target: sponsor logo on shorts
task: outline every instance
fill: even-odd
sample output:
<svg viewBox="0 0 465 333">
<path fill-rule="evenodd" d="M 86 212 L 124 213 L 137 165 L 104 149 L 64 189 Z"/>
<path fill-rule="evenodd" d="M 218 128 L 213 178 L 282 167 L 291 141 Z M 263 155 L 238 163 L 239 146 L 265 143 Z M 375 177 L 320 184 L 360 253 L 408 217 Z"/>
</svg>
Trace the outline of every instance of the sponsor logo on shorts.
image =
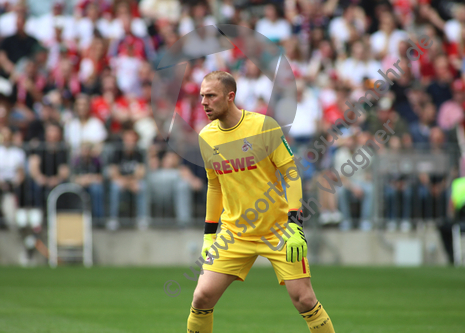
<svg viewBox="0 0 465 333">
<path fill-rule="evenodd" d="M 207 255 L 205 262 L 208 263 L 210 263 L 210 260 L 212 265 L 213 263 L 215 258 L 212 256 Z"/>
</svg>

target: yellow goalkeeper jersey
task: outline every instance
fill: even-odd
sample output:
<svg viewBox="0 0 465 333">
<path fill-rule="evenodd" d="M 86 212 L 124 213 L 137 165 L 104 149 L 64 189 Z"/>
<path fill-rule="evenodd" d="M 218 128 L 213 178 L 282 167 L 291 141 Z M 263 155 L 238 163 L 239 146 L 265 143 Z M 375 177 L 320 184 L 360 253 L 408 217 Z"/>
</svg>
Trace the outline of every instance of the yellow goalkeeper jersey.
<svg viewBox="0 0 465 333">
<path fill-rule="evenodd" d="M 239 122 L 234 127 L 227 129 L 222 129 L 217 119 L 213 121 L 202 129 L 199 135 L 199 143 L 209 182 L 216 182 L 216 177 L 221 187 L 222 203 L 224 210 L 221 215 L 222 229 L 230 230 L 236 237 L 249 240 L 258 240 L 263 236 L 267 238 L 276 237 L 270 230 L 277 221 L 280 226 L 287 222 L 288 204 L 284 195 L 277 192 L 284 193 L 281 183 L 281 178 L 277 169 L 293 160 L 293 155 L 279 125 L 273 118 L 259 114 L 242 110 L 242 116 Z M 275 189 L 271 188 L 275 183 Z"/>
</svg>

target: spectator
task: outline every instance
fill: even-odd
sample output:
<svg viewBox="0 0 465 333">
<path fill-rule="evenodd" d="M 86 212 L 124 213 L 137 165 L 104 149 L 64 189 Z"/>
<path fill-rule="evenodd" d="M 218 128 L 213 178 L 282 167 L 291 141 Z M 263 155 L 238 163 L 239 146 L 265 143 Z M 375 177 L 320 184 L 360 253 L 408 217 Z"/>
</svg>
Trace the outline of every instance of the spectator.
<svg viewBox="0 0 465 333">
<path fill-rule="evenodd" d="M 186 7 L 179 22 L 179 27 L 178 32 L 181 37 L 191 32 L 200 26 L 216 25 L 216 21 L 213 16 L 209 15 L 209 8 L 206 2 L 199 1 L 198 3 L 189 7 Z"/>
<path fill-rule="evenodd" d="M 14 0 L 8 0 L 0 4 L 0 38 L 2 38 L 14 35 L 17 31 L 17 26 L 16 24 L 18 15 L 22 15 L 26 16 L 27 12 L 27 8 L 25 4 L 21 2 Z M 32 30 L 33 32 L 32 25 L 28 21 L 25 28 L 26 32 L 30 35 Z"/>
<path fill-rule="evenodd" d="M 45 128 L 45 142 L 41 143 L 31 154 L 28 161 L 29 167 L 29 173 L 32 179 L 32 189 L 34 197 L 34 206 L 40 208 L 44 208 L 48 195 L 52 189 L 61 183 L 67 180 L 69 176 L 69 172 L 67 151 L 63 145 L 62 138 L 62 131 L 60 126 L 51 122 Z"/>
<path fill-rule="evenodd" d="M 205 112 L 202 106 L 199 102 L 199 97 L 200 89 L 194 82 L 189 82 L 184 84 L 182 88 L 183 96 L 176 104 L 175 110 L 184 121 L 186 125 L 195 130 L 198 134 L 202 129 L 208 122 Z"/>
<path fill-rule="evenodd" d="M 54 30 L 55 32 L 53 39 L 49 40 L 46 46 L 48 50 L 48 57 L 46 67 L 56 75 L 60 70 L 61 62 L 63 60 L 69 60 L 72 67 L 78 69 L 79 65 L 80 56 L 77 43 L 73 39 L 63 40 L 63 27 L 60 21 L 56 21 Z"/>
<path fill-rule="evenodd" d="M 425 148 L 430 140 L 430 132 L 432 128 L 436 125 L 436 108 L 433 103 L 429 102 L 423 108 L 420 112 L 420 116 L 419 121 L 414 123 L 410 125 L 410 131 L 414 145 L 416 143 L 418 148 Z"/>
<path fill-rule="evenodd" d="M 302 78 L 308 71 L 308 63 L 309 62 L 305 61 L 303 52 L 301 48 L 299 40 L 295 37 L 290 38 L 284 42 L 285 52 L 286 50 L 286 56 L 290 64 L 295 77 L 298 78 Z"/>
<path fill-rule="evenodd" d="M 97 145 L 96 151 L 100 151 L 100 146 L 107 137 L 107 132 L 103 123 L 97 118 L 91 115 L 90 104 L 90 100 L 89 96 L 82 94 L 77 96 L 74 106 L 75 112 L 75 118 L 70 121 L 65 127 L 65 140 L 74 151 L 80 148 L 83 142 L 88 142 Z"/>
<path fill-rule="evenodd" d="M 391 88 L 391 90 L 395 97 L 394 104 L 394 108 L 402 118 L 410 124 L 418 120 L 418 116 L 416 112 L 417 111 L 414 105 L 412 105 L 412 98 L 414 87 L 414 77 L 411 68 L 408 66 L 412 64 L 407 57 L 400 57 L 400 66 L 404 74 L 393 78 L 394 84 Z"/>
<path fill-rule="evenodd" d="M 151 101 L 152 81 L 142 81 L 142 94 L 138 99 L 134 98 L 130 101 L 130 105 L 131 121 L 133 122 L 135 131 L 136 131 L 140 138 L 138 144 L 141 149 L 147 149 L 157 133 L 157 129 L 151 105 Z"/>
<path fill-rule="evenodd" d="M 337 191 L 339 206 L 344 218 L 340 225 L 341 230 L 347 230 L 353 227 L 353 219 L 350 207 L 350 203 L 353 198 L 361 201 L 361 221 L 359 226 L 361 230 L 368 231 L 372 229 L 373 207 L 373 185 L 370 167 L 372 161 L 368 158 L 365 168 L 359 168 L 352 177 L 346 177 L 340 173 L 340 175 L 343 186 L 339 187 Z M 334 167 L 339 171 L 344 163 L 348 161 L 357 150 L 357 142 L 353 134 L 345 139 L 344 143 L 337 151 L 334 158 Z M 371 136 L 364 135 L 365 138 L 370 138 Z"/>
<path fill-rule="evenodd" d="M 422 208 L 422 217 L 429 220 L 436 218 L 441 218 L 446 216 L 447 204 L 447 182 L 446 175 L 433 172 L 428 173 L 422 171 L 419 175 L 419 195 L 421 203 L 420 207 Z M 439 127 L 433 127 L 430 131 L 429 146 L 430 144 L 430 154 L 434 155 L 437 154 L 439 155 L 444 153 L 444 151 L 446 140 L 444 133 Z"/>
<path fill-rule="evenodd" d="M 150 60 L 154 59 L 155 54 L 150 39 L 144 39 L 133 33 L 131 29 L 131 25 L 132 19 L 130 15 L 122 15 L 118 22 L 122 25 L 122 33 L 118 33 L 113 41 L 110 46 L 108 55 L 111 57 L 126 55 L 130 55 L 142 60 Z"/>
<path fill-rule="evenodd" d="M 274 42 L 280 42 L 287 39 L 291 37 L 292 32 L 290 23 L 280 16 L 278 11 L 278 7 L 273 4 L 267 4 L 264 9 L 264 17 L 258 21 L 256 25 L 255 30 L 269 39 Z"/>
<path fill-rule="evenodd" d="M 17 31 L 14 35 L 7 37 L 1 42 L 0 47 L 0 63 L 2 63 L 4 68 L 6 72 L 11 73 L 13 69 L 13 65 L 18 63 L 19 60 L 25 57 L 28 57 L 32 55 L 34 48 L 39 42 L 33 37 L 27 34 L 25 30 L 25 26 L 26 18 L 24 13 L 18 13 L 16 23 Z"/>
<path fill-rule="evenodd" d="M 106 56 L 106 48 L 105 41 L 101 38 L 94 38 L 91 43 L 87 52 L 84 53 L 84 56 L 80 63 L 79 72 L 79 79 L 83 87 L 83 90 L 86 90 L 91 93 L 96 92 L 99 84 L 99 77 L 103 72 L 104 69 L 109 65 L 108 60 Z"/>
<path fill-rule="evenodd" d="M 24 202 L 24 194 L 22 188 L 25 177 L 24 169 L 26 162 L 26 157 L 25 152 L 20 148 L 12 145 L 13 132 L 7 127 L 3 127 L 1 130 L 2 139 L 0 149 L 0 192 L 2 213 L 7 225 L 12 227 L 15 219 L 16 210 L 18 203 L 22 206 Z"/>
<path fill-rule="evenodd" d="M 103 122 L 104 122 L 108 130 L 111 140 L 116 140 L 121 130 L 121 124 L 129 120 L 130 116 L 128 111 L 129 103 L 127 99 L 122 95 L 116 84 L 115 76 L 110 75 L 102 77 L 102 93 L 94 98 L 91 103 L 92 115 L 98 118 Z"/>
<path fill-rule="evenodd" d="M 406 32 L 397 28 L 397 24 L 394 15 L 390 12 L 383 12 L 380 16 L 380 21 L 379 30 L 371 35 L 370 39 L 372 50 L 376 59 L 381 60 L 388 56 L 392 58 L 398 59 L 400 57 L 399 50 L 399 44 L 400 42 L 408 39 L 408 36 Z"/>
<path fill-rule="evenodd" d="M 141 0 L 139 4 L 139 10 L 143 16 L 151 19 L 156 20 L 166 19 L 173 23 L 177 23 L 179 20 L 181 12 L 181 5 L 179 1 L 165 0 Z"/>
<path fill-rule="evenodd" d="M 443 130 L 447 131 L 453 129 L 458 124 L 462 123 L 464 119 L 464 114 L 463 110 L 465 105 L 465 85 L 463 79 L 456 79 L 452 85 L 453 96 L 451 100 L 447 101 L 442 104 L 438 114 L 437 120 L 438 124 Z"/>
<path fill-rule="evenodd" d="M 400 167 L 390 167 L 385 176 L 381 182 L 384 186 L 384 206 L 385 210 L 384 215 L 388 220 L 386 224 L 387 230 L 394 231 L 400 224 L 400 230 L 407 231 L 411 229 L 411 223 L 413 203 L 413 186 L 412 177 L 400 170 Z M 391 136 L 389 143 L 389 148 L 379 153 L 389 156 L 395 156 L 402 153 L 402 144 L 401 139 L 397 136 Z"/>
<path fill-rule="evenodd" d="M 366 20 L 365 16 L 363 12 L 360 8 L 350 4 L 344 10 L 342 16 L 337 16 L 332 19 L 329 25 L 328 31 L 331 38 L 335 46 L 339 53 L 344 53 L 344 49 L 346 44 L 350 44 L 356 40 L 363 34 L 365 30 Z"/>
<path fill-rule="evenodd" d="M 346 101 L 360 98 L 378 77 L 378 68 L 384 72 L 400 59 L 400 77 L 389 76 L 394 83 L 373 108 L 366 107 L 366 111 L 351 127 L 360 127 L 374 134 L 388 121 L 395 132 L 387 145 L 390 155 L 412 147 L 412 141 L 436 147 L 436 151 L 444 153 L 444 148 L 440 142 L 445 134 L 437 130 L 433 109 L 439 110 L 437 124 L 455 138 L 464 152 L 465 138 L 463 122 L 464 86 L 459 80 L 463 66 L 465 6 L 456 1 L 453 7 L 441 6 L 442 2 L 374 1 L 286 1 L 282 15 L 274 4 L 260 0 L 261 6 L 239 6 L 233 1 L 222 2 L 218 8 L 220 22 L 216 22 L 207 2 L 135 0 L 77 0 L 73 17 L 67 16 L 59 4 L 43 11 L 39 1 L 28 3 L 47 15 L 38 16 L 32 13 L 25 23 L 27 8 L 22 1 L 9 0 L 0 7 L 0 34 L 0 49 L 0 128 L 6 126 L 15 131 L 15 137 L 20 145 L 22 135 L 34 154 L 46 161 L 38 151 L 45 146 L 45 129 L 55 122 L 65 127 L 64 136 L 74 150 L 79 149 L 82 142 L 92 140 L 98 146 L 107 135 L 110 143 L 120 142 L 123 130 L 128 122 L 139 135 L 138 148 L 147 149 L 155 135 L 160 143 L 163 129 L 170 128 L 173 109 L 197 132 L 208 122 L 198 100 L 199 85 L 206 74 L 217 69 L 232 72 L 238 83 L 236 101 L 241 108 L 279 118 L 276 106 L 286 104 L 269 103 L 274 84 L 241 52 L 259 45 L 242 30 L 232 40 L 235 48 L 202 57 L 206 49 L 225 49 L 215 37 L 217 31 L 206 26 L 225 23 L 224 19 L 264 34 L 283 46 L 297 82 L 298 93 L 297 114 L 289 133 L 291 144 L 305 150 L 314 136 L 327 131 L 347 108 Z M 196 59 L 188 62 L 178 101 L 162 99 L 151 105 L 152 82 L 163 72 L 152 70 L 167 50 L 180 53 L 184 51 Z M 389 213 L 386 217 L 393 220 L 406 219 L 409 214 L 403 204 L 407 185 L 412 186 L 414 199 L 420 196 L 418 188 L 424 187 L 423 202 L 439 200 L 432 193 L 439 190 L 444 179 L 433 173 L 427 175 L 429 180 L 410 185 L 395 171 L 380 190 L 390 186 L 386 198 Z M 303 177 L 307 192 L 315 175 L 327 176 L 337 147 L 333 146 L 322 153 L 321 159 Z M 406 53 L 410 45 L 405 39 L 410 38 L 415 42 L 421 34 L 426 34 L 433 43 L 417 61 L 409 61 Z M 347 202 L 336 196 L 326 197 L 320 193 L 324 208 L 321 221 L 339 220 L 333 216 L 339 206 Z M 80 95 L 81 91 L 91 96 L 90 116 Z M 169 166 L 152 172 L 179 173 L 179 166 Z M 100 120 L 99 131 L 88 130 L 88 123 L 95 123 L 93 116 Z M 180 37 L 202 27 L 184 43 L 179 42 Z M 169 88 L 153 90 L 168 97 L 174 91 Z M 143 15 L 155 15 L 155 22 L 149 17 L 140 18 L 137 11 L 138 3 Z M 351 198 L 363 189 L 345 192 Z M 259 20 L 254 16 L 263 9 L 265 16 Z M 311 90 L 304 88 L 300 80 L 312 86 Z M 167 164 L 177 165 L 168 155 Z M 85 112 L 80 119 L 73 111 Z M 424 211 L 423 216 L 440 216 Z M 270 55 L 263 51 L 263 62 Z M 341 156 L 348 147 L 338 149 Z M 173 8 L 169 14 L 163 8 Z M 44 43 L 44 49 L 34 38 Z M 358 137 L 367 138 L 363 131 Z"/>
<path fill-rule="evenodd" d="M 449 63 L 447 57 L 444 55 L 439 55 L 434 61 L 435 79 L 431 83 L 426 89 L 427 93 L 431 95 L 433 102 L 436 106 L 438 110 L 441 106 L 441 104 L 452 98 L 450 86 L 453 80 L 453 76 L 451 72 Z"/>
<path fill-rule="evenodd" d="M 307 87 L 302 79 L 296 82 L 296 89 L 297 107 L 294 119 L 289 134 L 295 147 L 308 145 L 316 135 L 321 128 L 322 111 L 314 90 Z M 276 120 L 284 122 L 287 119 L 280 119 L 289 114 L 289 108 L 296 102 L 290 103 L 289 104 L 287 99 L 282 99 L 276 108 Z"/>
<path fill-rule="evenodd" d="M 76 24 L 76 34 L 79 41 L 79 48 L 83 50 L 87 49 L 91 44 L 94 38 L 96 33 L 102 37 L 108 38 L 110 34 L 109 30 L 110 26 L 109 22 L 105 19 L 101 18 L 99 6 L 94 2 L 89 2 L 85 7 L 85 16 L 80 19 Z"/>
<path fill-rule="evenodd" d="M 99 219 L 104 218 L 104 199 L 102 167 L 100 158 L 94 154 L 93 148 L 94 148 L 93 144 L 89 142 L 82 142 L 80 149 L 80 153 L 73 162 L 73 176 L 72 178 L 73 182 L 83 187 L 89 193 L 91 198 L 92 212 L 93 217 Z"/>
<path fill-rule="evenodd" d="M 431 22 L 437 27 L 443 31 L 448 41 L 452 43 L 459 43 L 461 36 L 461 32 L 462 27 L 465 22 L 465 5 L 462 3 L 456 3 L 451 11 L 454 18 L 449 20 L 446 23 L 440 16 L 433 8 L 429 7 L 428 10 L 428 16 Z"/>
<path fill-rule="evenodd" d="M 74 67 L 71 59 L 65 54 L 61 54 L 60 57 L 57 68 L 54 69 L 51 85 L 47 88 L 50 90 L 55 89 L 59 91 L 62 99 L 67 101 L 71 103 L 72 98 L 81 92 L 81 87 L 78 75 Z"/>
<path fill-rule="evenodd" d="M 175 216 L 181 226 L 185 226 L 190 223 L 192 218 L 193 192 L 202 190 L 204 185 L 202 181 L 192 173 L 190 169 L 185 165 L 180 165 L 180 157 L 174 152 L 169 151 L 164 153 L 160 163 L 156 151 L 152 151 L 149 161 L 151 172 L 149 176 L 151 192 L 153 193 L 153 197 L 158 208 L 163 207 L 163 209 L 174 209 Z"/>
<path fill-rule="evenodd" d="M 43 94 L 47 81 L 43 74 L 38 71 L 37 63 L 32 60 L 26 60 L 24 67 L 24 73 L 21 75 L 17 75 L 16 79 L 16 83 L 14 87 L 13 92 L 17 105 L 26 108 L 32 112 L 33 107 L 34 103 L 40 102 L 42 100 Z"/>
<path fill-rule="evenodd" d="M 141 89 L 140 84 L 138 77 L 138 72 L 142 66 L 142 62 L 141 58 L 135 55 L 134 47 L 133 43 L 126 46 L 126 51 L 122 54 L 120 54 L 111 60 L 111 65 L 115 73 L 118 86 L 121 91 L 126 95 L 130 95 L 135 96 L 139 95 Z"/>
<path fill-rule="evenodd" d="M 247 110 L 253 110 L 256 108 L 257 100 L 260 96 L 264 98 L 265 101 L 269 101 L 272 89 L 272 82 L 264 75 L 260 73 L 260 69 L 250 60 L 247 60 L 245 66 L 245 76 L 240 76 L 237 80 L 237 93 L 235 99 L 238 106 Z"/>
<path fill-rule="evenodd" d="M 332 194 L 318 188 L 318 194 L 319 202 L 321 205 L 320 211 L 319 222 L 323 225 L 334 223 L 340 223 L 344 218 L 344 216 L 338 208 L 338 197 L 336 194 Z M 330 188 L 330 185 L 326 178 L 328 178 L 337 183 L 337 179 L 329 170 L 323 170 L 317 177 L 319 183 L 325 188 Z"/>
<path fill-rule="evenodd" d="M 55 1 L 52 8 L 51 12 L 45 14 L 35 18 L 33 23 L 34 29 L 33 36 L 45 45 L 50 45 L 55 38 L 55 30 L 57 26 L 59 26 L 63 35 L 63 39 L 67 41 L 72 41 L 75 37 L 75 33 L 76 29 L 75 25 L 75 21 L 73 17 L 64 13 L 64 4 L 60 2 Z"/>
<path fill-rule="evenodd" d="M 336 75 L 336 54 L 330 41 L 326 40 L 322 40 L 318 45 L 317 49 L 313 50 L 309 63 L 308 68 L 308 72 L 305 77 L 307 78 L 310 83 L 324 88 L 329 85 L 330 81 L 334 79 Z"/>
<path fill-rule="evenodd" d="M 354 89 L 361 88 L 365 78 L 373 80 L 380 78 L 377 71 L 381 68 L 381 63 L 370 58 L 370 52 L 367 52 L 367 45 L 361 40 L 360 40 L 353 43 L 351 49 L 351 57 L 344 61 L 338 71 L 339 76 L 347 86 Z"/>
<path fill-rule="evenodd" d="M 134 12 L 131 11 L 131 7 L 128 1 L 121 1 L 114 4 L 115 12 L 115 16 L 114 20 L 110 23 L 110 34 L 108 37 L 115 40 L 122 39 L 126 36 L 131 35 L 139 38 L 143 38 L 147 37 L 147 26 L 142 18 L 134 16 Z M 137 6 L 136 9 L 137 12 Z"/>
<path fill-rule="evenodd" d="M 406 122 L 399 115 L 393 108 L 393 103 L 392 96 L 386 96 L 381 98 L 377 104 L 376 109 L 376 115 L 370 115 L 366 121 L 366 125 L 369 132 L 373 135 L 379 130 L 383 129 L 385 123 L 388 123 L 395 133 L 394 135 L 400 138 L 405 142 L 405 140 L 410 141 L 410 139 L 406 139 L 405 136 L 410 136 L 409 132 L 409 128 Z"/>
<path fill-rule="evenodd" d="M 132 129 L 127 129 L 122 134 L 122 149 L 117 149 L 114 153 L 109 166 L 110 184 L 110 220 L 107 224 L 107 228 L 114 230 L 120 226 L 118 221 L 120 198 L 123 191 L 129 191 L 136 197 L 138 224 L 140 227 L 146 226 L 147 213 L 146 190 L 144 179 L 146 171 L 143 156 L 141 152 L 137 149 L 138 134 Z"/>
<path fill-rule="evenodd" d="M 60 115 L 58 111 L 52 104 L 48 97 L 44 97 L 41 106 L 38 111 L 39 117 L 35 119 L 29 123 L 26 129 L 25 141 L 29 143 L 31 147 L 36 147 L 39 143 L 45 141 L 45 129 L 48 124 L 53 123 L 60 123 Z"/>
</svg>

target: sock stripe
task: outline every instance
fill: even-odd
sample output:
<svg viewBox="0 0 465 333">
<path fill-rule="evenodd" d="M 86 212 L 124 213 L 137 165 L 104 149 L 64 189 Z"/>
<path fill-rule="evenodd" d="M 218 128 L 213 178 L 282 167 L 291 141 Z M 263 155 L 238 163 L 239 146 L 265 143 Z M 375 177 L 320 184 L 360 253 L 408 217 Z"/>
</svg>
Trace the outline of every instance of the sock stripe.
<svg viewBox="0 0 465 333">
<path fill-rule="evenodd" d="M 305 319 L 307 319 L 317 315 L 319 312 L 322 306 L 321 303 L 317 302 L 315 306 L 310 310 L 306 312 L 301 313 L 301 316 Z"/>
<path fill-rule="evenodd" d="M 191 311 L 193 314 L 202 315 L 207 315 L 212 314 L 214 309 L 198 309 L 191 306 Z"/>
</svg>

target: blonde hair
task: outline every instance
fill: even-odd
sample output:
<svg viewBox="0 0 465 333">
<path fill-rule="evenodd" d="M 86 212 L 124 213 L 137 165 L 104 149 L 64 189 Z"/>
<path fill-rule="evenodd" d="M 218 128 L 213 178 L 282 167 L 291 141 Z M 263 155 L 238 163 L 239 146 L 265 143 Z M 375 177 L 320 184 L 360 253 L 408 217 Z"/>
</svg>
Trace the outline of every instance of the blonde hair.
<svg viewBox="0 0 465 333">
<path fill-rule="evenodd" d="M 213 71 L 205 76 L 203 80 L 211 80 L 215 79 L 219 81 L 223 85 L 224 89 L 225 95 L 232 91 L 236 94 L 237 89 L 236 82 L 234 78 L 230 73 L 222 71 Z"/>
</svg>

